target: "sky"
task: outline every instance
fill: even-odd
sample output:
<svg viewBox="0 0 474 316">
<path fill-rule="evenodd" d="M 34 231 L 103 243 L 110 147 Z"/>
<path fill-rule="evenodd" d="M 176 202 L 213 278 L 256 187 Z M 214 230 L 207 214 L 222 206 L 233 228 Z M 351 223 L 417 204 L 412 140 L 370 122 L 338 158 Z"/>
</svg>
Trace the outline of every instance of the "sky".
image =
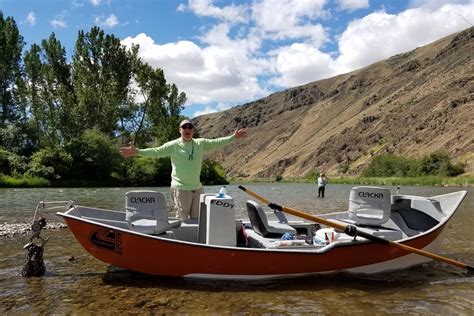
<svg viewBox="0 0 474 316">
<path fill-rule="evenodd" d="M 400 53 L 425 45 L 445 36 L 474 26 L 474 0 L 252 0 L 6 0 L 0 0 L 0 8 L 5 18 L 9 16 L 14 18 L 26 44 L 25 49 L 46 39 L 54 32 L 71 59 L 79 30 L 89 31 L 93 26 L 99 26 L 108 34 L 114 34 L 126 46 L 140 44 L 139 56 L 152 66 L 162 68 L 169 83 L 175 83 L 188 97 L 182 114 L 191 118 L 208 113 L 222 111 L 234 106 L 254 101 L 276 92 L 358 69 Z"/>
</svg>

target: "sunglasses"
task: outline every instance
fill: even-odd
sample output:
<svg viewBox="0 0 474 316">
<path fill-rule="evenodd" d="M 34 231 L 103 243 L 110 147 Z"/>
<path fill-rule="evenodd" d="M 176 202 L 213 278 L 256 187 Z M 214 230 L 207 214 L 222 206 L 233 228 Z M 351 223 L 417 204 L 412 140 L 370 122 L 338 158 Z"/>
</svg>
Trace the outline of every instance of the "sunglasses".
<svg viewBox="0 0 474 316">
<path fill-rule="evenodd" d="M 184 125 L 180 127 L 183 129 L 193 129 L 193 125 L 189 124 L 184 124 Z"/>
</svg>

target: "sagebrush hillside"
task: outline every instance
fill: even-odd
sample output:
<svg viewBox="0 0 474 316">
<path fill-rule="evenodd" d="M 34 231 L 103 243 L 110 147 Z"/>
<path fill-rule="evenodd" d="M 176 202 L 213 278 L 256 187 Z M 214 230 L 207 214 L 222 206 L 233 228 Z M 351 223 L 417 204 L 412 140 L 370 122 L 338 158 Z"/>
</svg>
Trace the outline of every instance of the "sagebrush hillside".
<svg viewBox="0 0 474 316">
<path fill-rule="evenodd" d="M 262 99 L 221 112 L 202 116 L 195 119 L 200 136 L 213 138 L 226 135 L 234 131 L 237 126 L 246 127 L 248 131 L 247 138 L 212 154 L 212 158 L 221 162 L 230 177 L 271 178 L 278 176 L 285 178 L 305 177 L 314 171 L 324 171 L 330 175 L 359 174 L 372 158 L 382 153 L 393 153 L 410 157 L 419 157 L 437 150 L 445 150 L 453 160 L 467 163 L 467 170 L 472 176 L 474 167 L 474 27 L 447 37 L 426 46 L 390 58 L 353 72 L 322 80 L 276 93 Z"/>
</svg>

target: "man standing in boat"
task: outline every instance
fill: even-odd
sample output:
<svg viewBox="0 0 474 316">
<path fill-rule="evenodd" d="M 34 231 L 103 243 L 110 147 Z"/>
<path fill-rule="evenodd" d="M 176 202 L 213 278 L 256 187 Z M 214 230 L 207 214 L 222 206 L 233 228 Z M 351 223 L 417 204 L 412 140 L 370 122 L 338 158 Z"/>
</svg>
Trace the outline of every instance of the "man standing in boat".
<svg viewBox="0 0 474 316">
<path fill-rule="evenodd" d="M 142 156 L 153 158 L 171 157 L 172 169 L 171 195 L 175 205 L 177 216 L 183 219 L 192 218 L 198 218 L 199 210 L 199 202 L 200 194 L 204 193 L 200 179 L 203 157 L 205 151 L 226 145 L 237 139 L 246 137 L 246 129 L 238 129 L 231 135 L 224 137 L 213 139 L 200 138 L 194 139 L 193 136 L 195 129 L 194 125 L 190 120 L 186 119 L 179 124 L 179 130 L 181 137 L 155 148 L 139 149 L 132 145 L 120 148 L 120 154 L 124 157 Z"/>
</svg>

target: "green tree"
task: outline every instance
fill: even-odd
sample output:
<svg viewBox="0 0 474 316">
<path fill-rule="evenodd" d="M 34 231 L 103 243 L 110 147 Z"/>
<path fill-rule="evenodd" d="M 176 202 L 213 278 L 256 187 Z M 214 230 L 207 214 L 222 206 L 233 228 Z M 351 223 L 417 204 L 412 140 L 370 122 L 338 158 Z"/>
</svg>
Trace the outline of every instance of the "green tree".
<svg viewBox="0 0 474 316">
<path fill-rule="evenodd" d="M 9 126 L 21 124 L 22 113 L 21 104 L 19 104 L 19 87 L 21 87 L 22 72 L 21 61 L 21 55 L 24 45 L 23 38 L 20 34 L 15 21 L 11 16 L 4 19 L 3 12 L 0 10 L 0 134 L 4 134 L 0 139 L 0 145 L 5 147 L 11 150 L 11 146 L 21 147 L 21 144 L 14 144 L 8 143 L 9 139 L 5 138 L 5 133 L 1 131 Z"/>
<path fill-rule="evenodd" d="M 128 135 L 134 135 L 136 144 L 143 144 L 150 141 L 154 138 L 156 143 L 163 143 L 179 136 L 177 126 L 182 119 L 181 112 L 186 101 L 186 97 L 185 93 L 179 91 L 176 84 L 167 84 L 163 70 L 159 68 L 154 69 L 149 65 L 138 60 L 134 79 L 136 83 L 136 87 L 133 91 L 132 99 L 142 101 L 135 101 L 136 116 L 131 118 L 127 125 L 132 128 L 128 131 Z"/>
<path fill-rule="evenodd" d="M 95 128 L 110 136 L 114 135 L 124 112 L 121 108 L 126 107 L 128 100 L 128 89 L 130 82 L 137 50 L 128 50 L 121 44 L 119 39 L 112 35 L 106 35 L 99 27 L 93 27 L 89 32 L 79 31 L 72 63 L 73 82 L 77 99 L 79 125 L 85 128 Z"/>
<path fill-rule="evenodd" d="M 30 49 L 26 52 L 24 57 L 25 71 L 26 76 L 25 80 L 25 87 L 26 89 L 23 101 L 29 103 L 30 121 L 30 126 L 32 126 L 32 135 L 31 133 L 32 140 L 38 147 L 41 142 L 43 119 L 45 111 L 41 97 L 41 92 L 43 88 L 43 83 L 42 64 L 40 58 L 41 49 L 37 44 L 33 44 Z"/>
<path fill-rule="evenodd" d="M 84 129 L 78 121 L 78 114 L 76 110 L 77 101 L 74 90 L 71 73 L 71 67 L 67 61 L 65 48 L 61 45 L 60 41 L 56 38 L 53 32 L 48 39 L 42 41 L 43 61 L 43 71 L 44 80 L 43 99 L 46 103 L 49 120 L 49 129 L 47 133 L 48 138 L 53 139 L 55 144 L 62 144 L 73 137 L 80 135 Z"/>
</svg>

